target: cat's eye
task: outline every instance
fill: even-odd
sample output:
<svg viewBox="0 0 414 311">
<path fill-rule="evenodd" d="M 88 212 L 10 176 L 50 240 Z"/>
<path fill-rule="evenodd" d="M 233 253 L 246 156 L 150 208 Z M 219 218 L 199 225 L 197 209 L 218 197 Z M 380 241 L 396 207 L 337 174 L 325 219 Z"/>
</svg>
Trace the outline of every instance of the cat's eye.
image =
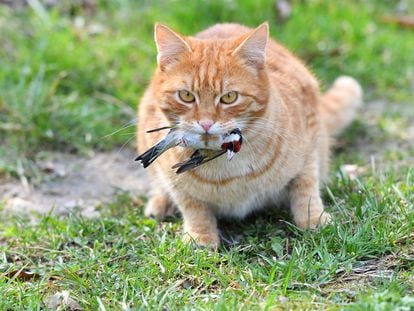
<svg viewBox="0 0 414 311">
<path fill-rule="evenodd" d="M 186 90 L 180 90 L 178 93 L 179 99 L 186 103 L 191 103 L 195 101 L 195 96 L 190 92 Z"/>
<path fill-rule="evenodd" d="M 225 94 L 220 98 L 220 102 L 224 104 L 230 104 L 234 103 L 237 99 L 238 97 L 238 93 L 234 91 L 232 91 Z"/>
</svg>

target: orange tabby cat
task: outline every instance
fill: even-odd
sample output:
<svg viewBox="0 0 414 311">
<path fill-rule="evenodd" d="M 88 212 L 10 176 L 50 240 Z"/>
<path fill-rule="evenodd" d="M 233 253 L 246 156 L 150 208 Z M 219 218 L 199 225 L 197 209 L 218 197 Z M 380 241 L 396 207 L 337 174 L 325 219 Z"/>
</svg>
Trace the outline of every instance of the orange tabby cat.
<svg viewBox="0 0 414 311">
<path fill-rule="evenodd" d="M 329 221 L 330 217 L 324 210 L 320 196 L 319 189 L 327 174 L 328 166 L 330 137 L 346 126 L 352 119 L 362 97 L 362 90 L 358 83 L 350 77 L 340 77 L 326 93 L 321 96 L 317 81 L 303 64 L 287 50 L 268 37 L 268 24 L 264 23 L 254 30 L 237 24 L 218 24 L 192 37 L 179 35 L 160 23 L 155 26 L 155 40 L 158 51 L 158 65 L 152 81 L 141 100 L 139 111 L 138 148 L 142 153 L 165 136 L 166 132 L 144 133 L 148 130 L 177 123 L 181 129 L 207 138 L 226 133 L 235 128 L 240 128 L 244 139 L 241 151 L 230 162 L 223 156 L 178 176 L 171 167 L 175 164 L 189 158 L 193 150 L 177 147 L 166 152 L 149 168 L 153 191 L 145 211 L 146 215 L 161 219 L 178 209 L 183 215 L 185 240 L 195 240 L 198 244 L 216 247 L 220 244 L 216 216 L 243 217 L 255 210 L 287 200 L 297 226 L 301 228 L 314 228 Z"/>
</svg>

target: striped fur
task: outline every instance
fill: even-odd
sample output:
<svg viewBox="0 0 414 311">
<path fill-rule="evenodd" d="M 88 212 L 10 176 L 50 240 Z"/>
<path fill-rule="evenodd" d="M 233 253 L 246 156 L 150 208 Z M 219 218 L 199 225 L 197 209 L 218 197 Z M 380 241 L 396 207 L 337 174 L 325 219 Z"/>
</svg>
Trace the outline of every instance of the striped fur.
<svg viewBox="0 0 414 311">
<path fill-rule="evenodd" d="M 287 200 L 290 205 L 295 223 L 301 228 L 313 228 L 328 221 L 329 215 L 323 212 L 323 205 L 319 193 L 320 185 L 327 176 L 330 137 L 347 125 L 352 119 L 362 98 L 362 91 L 358 83 L 350 77 L 340 77 L 329 91 L 321 96 L 317 81 L 303 64 L 287 50 L 268 37 L 268 25 L 264 24 L 253 30 L 237 24 L 218 24 L 191 38 L 176 33 L 162 25 L 155 25 L 155 39 L 158 50 L 158 65 L 152 81 L 144 95 L 139 106 L 138 149 L 141 154 L 165 134 L 161 132 L 146 134 L 146 130 L 176 123 L 187 131 L 200 132 L 199 120 L 212 120 L 211 134 L 225 133 L 236 127 L 241 128 L 244 139 L 243 147 L 230 163 L 223 156 L 183 175 L 176 175 L 171 168 L 174 164 L 187 158 L 193 152 L 179 147 L 168 151 L 149 168 L 153 192 L 145 211 L 146 215 L 161 219 L 178 209 L 183 214 L 185 239 L 193 239 L 201 245 L 218 246 L 220 242 L 217 227 L 216 216 L 224 216 L 242 218 L 252 211 Z M 218 97 L 230 91 L 236 91 L 240 94 L 236 104 L 227 106 L 218 102 Z M 177 95 L 177 90 L 190 90 L 196 97 L 195 103 L 183 103 Z"/>
</svg>

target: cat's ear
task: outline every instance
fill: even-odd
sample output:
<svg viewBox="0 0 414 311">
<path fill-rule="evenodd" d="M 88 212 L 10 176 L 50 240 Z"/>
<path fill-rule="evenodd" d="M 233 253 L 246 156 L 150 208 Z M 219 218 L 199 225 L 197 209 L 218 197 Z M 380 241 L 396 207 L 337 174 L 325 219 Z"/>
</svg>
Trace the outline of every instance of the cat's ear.
<svg viewBox="0 0 414 311">
<path fill-rule="evenodd" d="M 182 36 L 176 33 L 164 25 L 157 23 L 154 30 L 154 37 L 158 53 L 157 57 L 157 61 L 159 65 L 162 69 L 171 64 L 179 59 L 180 54 L 187 52 L 191 52 L 191 48 Z"/>
<path fill-rule="evenodd" d="M 258 68 L 263 68 L 265 61 L 265 51 L 269 36 L 269 26 L 267 22 L 265 22 L 252 31 L 246 35 L 241 43 L 237 47 L 234 51 L 232 55 L 237 55 L 245 59 L 247 63 L 252 65 Z"/>
</svg>

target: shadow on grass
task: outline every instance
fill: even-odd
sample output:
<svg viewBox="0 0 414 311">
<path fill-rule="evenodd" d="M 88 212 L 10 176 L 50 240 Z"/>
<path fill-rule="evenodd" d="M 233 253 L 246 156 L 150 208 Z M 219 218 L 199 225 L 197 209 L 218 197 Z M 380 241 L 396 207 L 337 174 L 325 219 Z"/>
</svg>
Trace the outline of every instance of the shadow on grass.
<svg viewBox="0 0 414 311">
<path fill-rule="evenodd" d="M 270 207 L 263 210 L 250 214 L 247 218 L 241 220 L 237 219 L 221 218 L 220 217 L 218 225 L 220 232 L 222 242 L 225 248 L 231 249 L 248 245 L 260 243 L 260 241 L 265 241 L 277 236 L 281 238 L 285 238 L 293 234 L 291 230 L 290 230 L 293 226 L 288 223 L 292 221 L 289 211 L 286 207 L 282 207 L 272 208 Z"/>
</svg>

